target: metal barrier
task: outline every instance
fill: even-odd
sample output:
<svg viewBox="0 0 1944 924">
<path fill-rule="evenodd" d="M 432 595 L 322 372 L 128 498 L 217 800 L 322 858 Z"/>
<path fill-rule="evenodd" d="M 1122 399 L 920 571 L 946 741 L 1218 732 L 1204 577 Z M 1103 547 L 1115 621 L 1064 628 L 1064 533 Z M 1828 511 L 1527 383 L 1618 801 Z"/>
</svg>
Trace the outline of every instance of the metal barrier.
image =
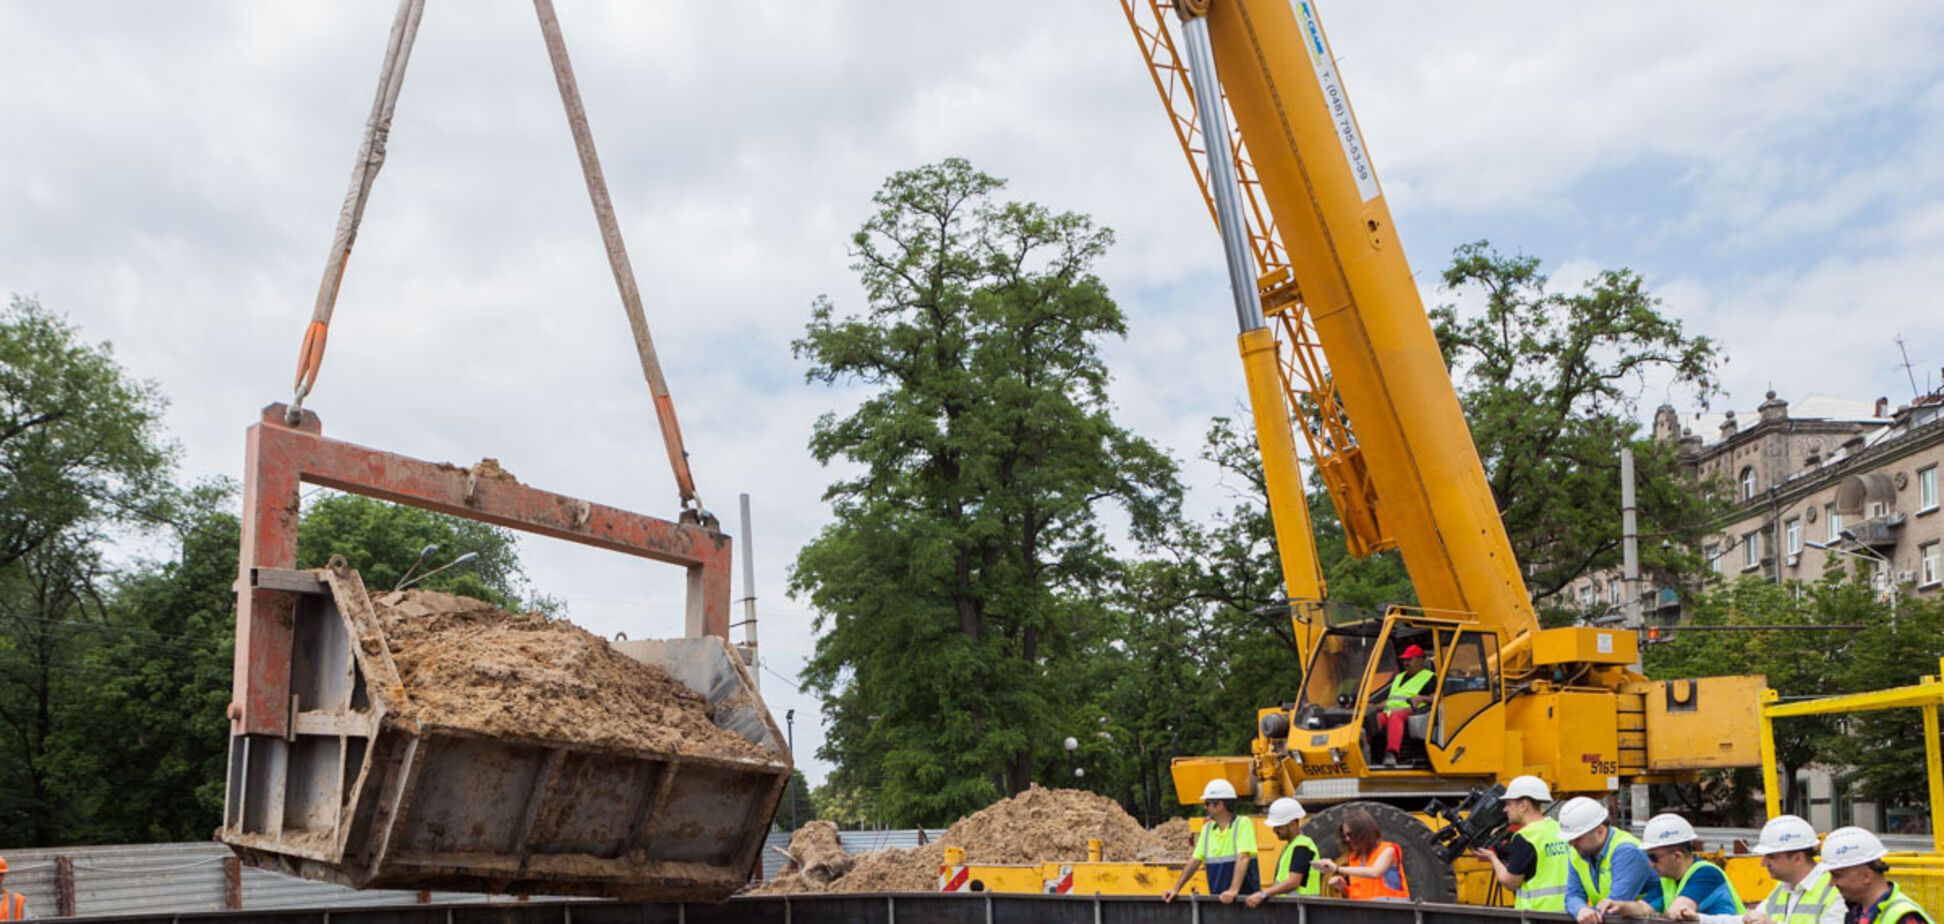
<svg viewBox="0 0 1944 924">
<path fill-rule="evenodd" d="M 1256 910 L 1188 896 L 1167 905 L 1154 898 L 917 893 L 735 898 L 719 904 L 603 901 L 572 902 L 546 901 L 380 908 L 297 909 L 227 913 L 74 918 L 70 921 L 109 924 L 184 924 L 201 921 L 233 921 L 241 917 L 278 924 L 602 924 L 1512 924 L 1525 921 L 1562 924 L 1567 916 L 1496 908 L 1399 902 L 1355 902 L 1331 899 L 1275 900 Z"/>
</svg>

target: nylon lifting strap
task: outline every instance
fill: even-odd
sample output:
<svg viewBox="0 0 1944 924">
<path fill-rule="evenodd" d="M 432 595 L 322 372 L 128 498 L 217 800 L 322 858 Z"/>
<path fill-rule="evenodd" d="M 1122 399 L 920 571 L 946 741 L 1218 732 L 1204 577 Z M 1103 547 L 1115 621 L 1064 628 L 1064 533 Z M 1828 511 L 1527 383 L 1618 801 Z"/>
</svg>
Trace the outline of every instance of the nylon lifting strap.
<svg viewBox="0 0 1944 924">
<path fill-rule="evenodd" d="M 551 0 L 533 0 L 608 259 L 629 322 L 644 378 L 647 382 L 683 509 L 700 520 L 708 517 L 697 494 L 674 405 L 651 336 L 632 267 L 621 234 L 564 41 Z M 288 419 L 294 424 L 301 414 L 303 401 L 316 383 L 337 295 L 372 185 L 383 163 L 391 121 L 425 0 L 401 0 L 379 79 L 379 86 L 320 286 L 314 310 L 301 347 Z"/>
</svg>

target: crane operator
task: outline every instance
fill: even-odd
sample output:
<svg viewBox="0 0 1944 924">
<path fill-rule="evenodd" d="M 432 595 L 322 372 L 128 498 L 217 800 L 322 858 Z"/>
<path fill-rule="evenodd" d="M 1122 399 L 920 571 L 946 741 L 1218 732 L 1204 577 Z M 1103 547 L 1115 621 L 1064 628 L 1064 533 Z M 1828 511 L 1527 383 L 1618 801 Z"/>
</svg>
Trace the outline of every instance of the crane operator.
<svg viewBox="0 0 1944 924">
<path fill-rule="evenodd" d="M 1434 679 L 1434 673 L 1426 667 L 1425 651 L 1418 644 L 1410 644 L 1399 654 L 1403 666 L 1393 677 L 1382 710 L 1378 714 L 1377 732 L 1384 736 L 1383 768 L 1396 769 L 1408 721 L 1415 709 L 1429 704 L 1432 698 L 1425 692 Z"/>
</svg>

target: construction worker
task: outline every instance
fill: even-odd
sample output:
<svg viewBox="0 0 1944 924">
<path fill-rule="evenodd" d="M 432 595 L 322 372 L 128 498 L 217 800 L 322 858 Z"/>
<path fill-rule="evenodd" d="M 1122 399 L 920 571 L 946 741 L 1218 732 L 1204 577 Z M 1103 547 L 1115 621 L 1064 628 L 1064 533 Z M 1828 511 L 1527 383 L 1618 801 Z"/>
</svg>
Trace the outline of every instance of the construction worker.
<svg viewBox="0 0 1944 924">
<path fill-rule="evenodd" d="M 4 881 L 9 868 L 4 858 L 0 858 L 0 921 L 18 921 L 28 919 L 27 905 L 25 895 L 5 889 Z"/>
<path fill-rule="evenodd" d="M 1245 902 L 1249 908 L 1256 908 L 1269 898 L 1286 894 L 1320 896 L 1322 874 L 1311 867 L 1318 854 L 1315 842 L 1299 830 L 1306 812 L 1296 799 L 1285 797 L 1274 801 L 1268 809 L 1266 820 L 1278 837 L 1286 842 L 1279 855 L 1273 879 L 1268 887 L 1251 893 Z"/>
<path fill-rule="evenodd" d="M 1699 921 L 1702 915 L 1740 917 L 1747 911 L 1721 867 L 1695 856 L 1699 839 L 1691 824 L 1678 814 L 1664 813 L 1649 819 L 1641 845 L 1660 881 L 1660 890 L 1649 889 L 1645 898 L 1630 900 L 1610 897 L 1597 905 L 1602 912 L 1642 917 L 1658 913 L 1674 920 Z"/>
<path fill-rule="evenodd" d="M 1848 908 L 1840 894 L 1836 891 L 1829 872 L 1816 863 L 1817 835 L 1809 822 L 1795 815 L 1781 815 L 1766 823 L 1753 850 L 1777 885 L 1759 905 L 1746 911 L 1743 919 L 1746 924 L 1843 924 Z"/>
<path fill-rule="evenodd" d="M 1889 853 L 1877 836 L 1859 827 L 1843 827 L 1829 833 L 1822 845 L 1822 864 L 1848 907 L 1844 924 L 1934 924 L 1933 917 L 1886 878 L 1889 867 L 1883 858 Z"/>
<path fill-rule="evenodd" d="M 1599 924 L 1601 916 L 1598 906 L 1609 898 L 1638 899 L 1655 885 L 1653 872 L 1637 839 L 1627 832 L 1612 828 L 1608 823 L 1608 811 L 1602 803 L 1585 797 L 1575 797 L 1564 804 L 1558 814 L 1559 837 L 1573 849 L 1568 855 L 1572 874 L 1568 877 L 1565 910 L 1581 924 Z"/>
<path fill-rule="evenodd" d="M 1340 861 L 1321 859 L 1314 864 L 1345 897 L 1353 899 L 1388 900 L 1409 900 L 1408 882 L 1404 870 L 1402 848 L 1396 843 L 1383 840 L 1381 830 L 1367 810 L 1359 808 L 1345 814 L 1338 833 L 1344 855 Z"/>
<path fill-rule="evenodd" d="M 1256 857 L 1258 849 L 1253 820 L 1235 814 L 1237 791 L 1226 779 L 1215 779 L 1205 786 L 1202 799 L 1208 817 L 1202 828 L 1192 855 L 1175 885 L 1162 894 L 1163 902 L 1171 902 L 1187 884 L 1198 868 L 1205 868 L 1210 893 L 1225 903 L 1233 903 L 1242 892 L 1254 893 L 1260 889 Z"/>
<path fill-rule="evenodd" d="M 1383 768 L 1397 768 L 1399 754 L 1405 735 L 1408 720 L 1416 708 L 1430 704 L 1430 697 L 1425 691 L 1431 684 L 1435 675 L 1426 665 L 1425 653 L 1419 645 L 1409 644 L 1399 655 L 1403 665 L 1393 676 L 1382 710 L 1377 713 L 1377 731 L 1384 736 Z"/>
<path fill-rule="evenodd" d="M 1473 851 L 1475 856 L 1490 863 L 1499 886 L 1514 893 L 1516 909 L 1557 912 L 1564 911 L 1568 877 L 1571 871 L 1570 846 L 1559 837 L 1559 823 L 1545 815 L 1545 805 L 1552 799 L 1548 785 L 1536 776 L 1524 775 L 1515 778 L 1506 785 L 1501 801 L 1508 821 L 1517 826 L 1513 835 L 1497 850 L 1486 848 Z"/>
</svg>

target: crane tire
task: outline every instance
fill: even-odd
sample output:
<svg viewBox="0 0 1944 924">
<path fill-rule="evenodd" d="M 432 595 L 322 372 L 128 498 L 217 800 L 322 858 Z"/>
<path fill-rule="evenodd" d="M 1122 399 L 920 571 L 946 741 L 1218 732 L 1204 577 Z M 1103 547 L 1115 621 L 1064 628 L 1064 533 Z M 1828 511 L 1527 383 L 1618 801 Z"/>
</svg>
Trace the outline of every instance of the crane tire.
<svg viewBox="0 0 1944 924">
<path fill-rule="evenodd" d="M 1446 903 L 1456 902 L 1457 880 L 1452 867 L 1439 861 L 1435 852 L 1432 831 L 1409 812 L 1388 804 L 1368 801 L 1356 801 L 1333 805 L 1304 818 L 1303 829 L 1317 844 L 1319 856 L 1329 858 L 1340 857 L 1343 852 L 1338 835 L 1344 817 L 1351 811 L 1361 808 L 1368 812 L 1377 823 L 1384 839 L 1396 843 L 1402 848 L 1404 868 L 1408 890 L 1413 899 L 1427 902 Z"/>
</svg>

